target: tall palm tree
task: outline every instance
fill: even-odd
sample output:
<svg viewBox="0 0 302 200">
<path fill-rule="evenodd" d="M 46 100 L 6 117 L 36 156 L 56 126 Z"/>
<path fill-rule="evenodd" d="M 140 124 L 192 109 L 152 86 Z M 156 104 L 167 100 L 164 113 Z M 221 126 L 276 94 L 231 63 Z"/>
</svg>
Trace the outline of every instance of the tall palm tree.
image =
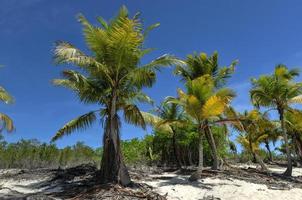
<svg viewBox="0 0 302 200">
<path fill-rule="evenodd" d="M 183 81 L 188 81 L 193 80 L 201 76 L 205 75 L 209 75 L 213 78 L 214 86 L 215 90 L 217 90 L 225 85 L 228 78 L 230 78 L 234 71 L 234 69 L 238 62 L 237 60 L 233 61 L 229 66 L 219 66 L 218 57 L 218 52 L 215 51 L 210 57 L 205 53 L 199 53 L 201 54 L 193 53 L 192 55 L 188 55 L 185 61 L 185 64 L 177 65 L 175 69 L 175 73 L 180 76 L 181 76 Z M 213 160 L 213 164 L 212 168 L 216 170 L 218 169 L 218 156 L 217 149 L 214 137 L 210 128 L 205 134 L 206 137 L 211 149 Z"/>
<path fill-rule="evenodd" d="M 202 142 L 204 134 L 209 134 L 210 129 L 209 127 L 217 122 L 221 122 L 220 116 L 224 113 L 234 95 L 233 91 L 226 88 L 222 88 L 214 92 L 215 87 L 215 83 L 213 79 L 210 75 L 205 75 L 197 78 L 193 80 L 188 80 L 186 84 L 186 93 L 182 90 L 178 88 L 178 98 L 171 97 L 167 98 L 167 102 L 178 104 L 182 106 L 187 114 L 192 118 L 194 124 L 198 127 L 199 137 L 199 162 L 197 174 L 198 175 L 202 173 L 203 167 L 203 149 Z M 194 179 L 198 177 L 193 177 Z"/>
<path fill-rule="evenodd" d="M 108 22 L 99 16 L 98 20 L 101 26 L 95 26 L 91 24 L 81 15 L 79 19 L 83 26 L 84 35 L 88 48 L 91 52 L 90 55 L 86 54 L 67 42 L 58 42 L 55 49 L 55 61 L 59 64 L 71 64 L 79 67 L 81 71 L 67 70 L 63 70 L 63 79 L 58 79 L 54 80 L 54 84 L 64 86 L 70 89 L 76 93 L 81 101 L 85 103 L 91 103 L 99 105 L 100 109 L 89 112 L 72 120 L 63 126 L 56 134 L 53 139 L 53 141 L 76 130 L 85 129 L 95 122 L 98 114 L 104 126 L 103 147 L 103 153 L 100 174 L 101 181 L 105 183 L 111 182 L 126 185 L 130 183 L 130 178 L 122 157 L 120 145 L 120 111 L 122 111 L 126 122 L 145 128 L 145 122 L 139 109 L 137 103 L 142 102 L 150 102 L 150 98 L 142 92 L 142 88 L 152 86 L 156 79 L 155 71 L 160 67 L 174 64 L 177 60 L 168 55 L 162 56 L 145 65 L 141 65 L 141 58 L 152 50 L 143 48 L 146 35 L 150 30 L 158 26 L 158 24 L 151 26 L 144 31 L 138 14 L 130 18 L 126 8 L 122 7 L 116 17 Z"/>
<path fill-rule="evenodd" d="M 286 123 L 286 127 L 290 136 L 291 136 L 292 140 L 291 145 L 292 143 L 293 150 L 295 150 L 296 154 L 301 165 L 302 165 L 302 111 L 295 109 L 294 109 L 287 111 L 285 114 Z"/>
<path fill-rule="evenodd" d="M 259 106 L 267 107 L 271 110 L 276 110 L 278 111 L 280 123 L 286 151 L 287 159 L 287 168 L 283 175 L 288 176 L 292 176 L 292 162 L 291 155 L 288 143 L 288 136 L 286 131 L 284 115 L 286 110 L 290 109 L 290 104 L 295 103 L 302 103 L 302 84 L 294 82 L 293 79 L 294 77 L 299 75 L 298 70 L 296 69 L 290 70 L 284 65 L 276 65 L 273 75 L 264 75 L 259 77 L 259 79 L 252 79 L 252 88 L 250 92 L 251 99 L 254 105 Z"/>
<path fill-rule="evenodd" d="M 157 108 L 154 113 L 148 113 L 142 112 L 142 114 L 145 120 L 145 122 L 153 126 L 154 128 L 164 132 L 171 135 L 174 158 L 176 159 L 176 163 L 178 168 L 181 168 L 181 162 L 177 152 L 176 136 L 178 128 L 180 128 L 189 123 L 186 122 L 187 117 L 181 108 L 178 104 L 170 104 L 166 102 L 163 102 L 160 107 Z"/>
</svg>

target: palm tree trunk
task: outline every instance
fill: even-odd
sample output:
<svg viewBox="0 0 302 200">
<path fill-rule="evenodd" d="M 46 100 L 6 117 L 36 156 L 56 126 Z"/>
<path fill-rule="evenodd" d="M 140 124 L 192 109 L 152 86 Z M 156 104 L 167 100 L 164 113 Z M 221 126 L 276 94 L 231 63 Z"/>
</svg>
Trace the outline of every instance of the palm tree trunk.
<svg viewBox="0 0 302 200">
<path fill-rule="evenodd" d="M 189 178 L 189 181 L 194 181 L 198 180 L 201 176 L 203 168 L 203 135 L 202 130 L 203 129 L 199 128 L 199 149 L 198 166 L 197 171 L 192 174 Z"/>
<path fill-rule="evenodd" d="M 208 126 L 206 126 L 206 131 L 208 142 L 209 142 L 212 154 L 211 153 L 213 161 L 212 169 L 214 170 L 218 170 L 218 158 L 219 160 L 218 156 L 217 149 L 213 134 L 212 133 L 211 128 Z"/>
<path fill-rule="evenodd" d="M 179 157 L 177 153 L 176 140 L 176 133 L 174 129 L 172 128 L 173 133 L 172 138 L 173 151 L 175 159 L 176 159 L 176 162 L 177 168 L 181 168 L 182 165 Z"/>
<path fill-rule="evenodd" d="M 296 132 L 295 131 L 293 138 L 294 136 L 295 141 L 296 151 L 298 157 L 298 161 L 302 167 L 302 142 L 300 137 L 298 133 Z"/>
<path fill-rule="evenodd" d="M 255 158 L 257 162 L 261 167 L 262 170 L 264 171 L 268 171 L 268 169 L 264 163 L 261 157 L 256 153 L 254 153 L 255 157 Z"/>
<path fill-rule="evenodd" d="M 188 157 L 189 165 L 191 166 L 195 165 L 194 164 L 192 160 L 192 151 L 191 153 L 190 149 L 188 149 Z"/>
<path fill-rule="evenodd" d="M 253 157 L 253 162 L 256 163 L 257 162 L 256 155 L 253 149 L 252 142 L 251 138 L 249 136 L 248 140 L 249 138 L 249 145 L 251 153 Z"/>
<path fill-rule="evenodd" d="M 123 157 L 122 155 L 120 146 L 119 121 L 116 108 L 116 100 L 117 98 L 116 93 L 113 92 L 111 104 L 110 109 L 110 114 L 106 122 L 104 134 L 104 142 L 103 140 L 104 148 L 103 155 L 101 165 L 100 174 L 100 178 L 102 183 L 116 183 L 120 184 L 124 186 L 128 185 L 131 181 L 128 171 L 123 161 Z"/>
<path fill-rule="evenodd" d="M 248 138 L 249 141 L 250 151 L 254 158 L 255 162 L 259 164 L 260 165 L 262 170 L 264 171 L 268 171 L 268 170 L 262 159 L 255 151 L 253 147 L 253 145 L 252 140 L 250 134 Z"/>
<path fill-rule="evenodd" d="M 272 162 L 273 162 L 273 160 L 272 153 L 270 149 L 269 142 L 268 140 L 265 140 L 265 146 L 269 154 L 269 161 Z"/>
<path fill-rule="evenodd" d="M 200 130 L 199 137 L 199 156 L 198 169 L 199 173 L 202 173 L 203 167 L 203 137 L 201 132 Z"/>
<path fill-rule="evenodd" d="M 278 108 L 279 117 L 280 119 L 282 132 L 284 140 L 285 147 L 286 151 L 287 159 L 287 168 L 283 175 L 287 176 L 291 176 L 292 174 L 292 162 L 291 155 L 288 142 L 288 138 L 285 125 L 284 116 L 284 109 L 282 108 Z"/>
</svg>

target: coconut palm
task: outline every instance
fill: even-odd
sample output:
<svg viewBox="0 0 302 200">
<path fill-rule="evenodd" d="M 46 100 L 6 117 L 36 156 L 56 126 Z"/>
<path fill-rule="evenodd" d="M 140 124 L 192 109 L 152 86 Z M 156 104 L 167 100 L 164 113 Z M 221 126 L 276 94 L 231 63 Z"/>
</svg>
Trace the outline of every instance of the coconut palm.
<svg viewBox="0 0 302 200">
<path fill-rule="evenodd" d="M 154 110 L 154 115 L 151 111 L 150 113 L 142 112 L 142 114 L 145 120 L 145 122 L 149 124 L 160 131 L 164 132 L 171 135 L 174 158 L 176 159 L 177 167 L 180 168 L 181 166 L 181 162 L 177 152 L 176 138 L 177 130 L 187 124 L 188 124 L 186 120 L 188 118 L 187 117 L 179 105 L 175 104 L 170 104 L 166 102 L 163 102 L 160 107 Z"/>
<path fill-rule="evenodd" d="M 260 146 L 259 148 L 260 143 L 264 142 L 269 136 L 269 132 L 274 128 L 273 124 L 271 123 L 266 115 L 264 115 L 257 110 L 251 110 L 250 112 L 246 111 L 242 114 L 237 114 L 238 119 L 240 119 L 239 123 L 233 123 L 232 125 L 240 134 L 237 139 L 238 142 L 249 152 L 250 152 L 256 162 L 260 164 L 262 170 L 266 171 L 268 170 L 259 154 Z"/>
<path fill-rule="evenodd" d="M 143 87 L 151 87 L 156 79 L 155 71 L 161 66 L 173 65 L 176 60 L 172 56 L 166 55 L 160 57 L 145 65 L 140 65 L 141 58 L 152 50 L 143 48 L 144 40 L 148 31 L 158 26 L 158 24 L 151 26 L 144 31 L 138 15 L 130 18 L 126 8 L 122 7 L 116 17 L 108 22 L 100 17 L 97 19 L 101 26 L 95 26 L 91 24 L 81 15 L 78 20 L 83 24 L 85 40 L 90 51 L 90 55 L 86 54 L 67 42 L 58 42 L 55 49 L 55 61 L 59 64 L 71 64 L 78 67 L 82 71 L 66 70 L 63 71 L 63 79 L 57 79 L 53 81 L 55 85 L 65 86 L 75 92 L 82 102 L 96 104 L 101 108 L 97 110 L 91 111 L 72 120 L 63 126 L 52 139 L 55 140 L 76 130 L 80 130 L 85 129 L 95 122 L 98 116 L 104 126 L 103 147 L 103 153 L 100 174 L 101 181 L 105 183 L 111 182 L 126 185 L 130 183 L 130 178 L 121 153 L 120 144 L 120 134 L 119 130 L 121 125 L 120 114 L 122 112 L 126 122 L 145 128 L 145 122 L 138 107 L 138 103 L 143 102 L 150 102 L 150 98 L 141 91 Z"/>
<path fill-rule="evenodd" d="M 199 53 L 201 54 L 193 53 L 192 55 L 188 55 L 185 61 L 185 64 L 177 65 L 175 69 L 175 74 L 180 75 L 183 81 L 188 81 L 193 80 L 201 76 L 206 75 L 210 75 L 212 78 L 214 83 L 214 87 L 216 90 L 224 86 L 225 86 L 226 80 L 232 76 L 234 69 L 238 62 L 237 60 L 233 61 L 229 66 L 219 66 L 218 59 L 218 53 L 216 51 L 209 57 L 206 53 Z M 206 137 L 211 149 L 213 160 L 213 164 L 212 168 L 216 170 L 218 167 L 218 156 L 217 149 L 214 137 L 210 129 L 205 134 Z"/>
<path fill-rule="evenodd" d="M 292 145 L 292 149 L 295 150 L 296 154 L 298 158 L 298 161 L 302 164 L 302 123 L 302 113 L 301 111 L 296 109 L 291 109 L 293 110 L 290 110 L 285 113 L 286 125 L 287 130 L 292 139 L 291 143 Z"/>
<path fill-rule="evenodd" d="M 269 110 L 276 110 L 278 111 L 280 123 L 286 151 L 287 159 L 287 168 L 283 175 L 291 176 L 292 172 L 292 164 L 291 155 L 288 143 L 288 136 L 286 131 L 284 115 L 286 110 L 290 109 L 290 104 L 295 103 L 301 103 L 302 101 L 302 85 L 301 83 L 294 83 L 293 78 L 299 74 L 297 69 L 290 70 L 284 65 L 276 65 L 273 75 L 264 75 L 259 77 L 259 79 L 252 79 L 252 88 L 250 94 L 253 104 L 259 107 L 261 106 L 269 108 Z"/>
<path fill-rule="evenodd" d="M 178 88 L 178 98 L 168 97 L 166 102 L 175 103 L 182 106 L 187 114 L 192 118 L 194 124 L 198 127 L 199 137 L 199 161 L 197 174 L 201 173 L 203 169 L 203 149 L 202 142 L 204 134 L 208 134 L 211 130 L 210 126 L 221 120 L 220 117 L 228 106 L 231 100 L 234 96 L 234 92 L 226 88 L 223 88 L 214 92 L 215 87 L 215 83 L 213 79 L 210 75 L 205 75 L 197 78 L 193 80 L 187 80 L 186 87 L 187 91 L 186 93 L 182 90 Z M 193 177 L 194 179 L 198 177 Z"/>
</svg>

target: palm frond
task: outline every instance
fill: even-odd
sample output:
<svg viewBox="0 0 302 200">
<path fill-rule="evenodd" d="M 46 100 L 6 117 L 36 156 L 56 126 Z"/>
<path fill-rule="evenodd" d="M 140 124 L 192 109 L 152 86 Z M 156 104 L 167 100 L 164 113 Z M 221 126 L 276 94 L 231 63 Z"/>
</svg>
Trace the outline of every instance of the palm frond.
<svg viewBox="0 0 302 200">
<path fill-rule="evenodd" d="M 173 131 L 169 124 L 167 123 L 163 123 L 164 120 L 161 118 L 157 116 L 147 112 L 141 112 L 142 115 L 146 124 L 148 124 L 152 126 L 156 129 L 160 130 L 164 132 L 173 133 Z"/>
<path fill-rule="evenodd" d="M 128 104 L 130 105 L 126 105 L 123 107 L 124 113 L 124 115 L 125 121 L 131 124 L 142 127 L 144 130 L 146 127 L 146 123 L 144 118 L 141 112 L 137 106 L 133 104 Z"/>
<path fill-rule="evenodd" d="M 13 98 L 4 88 L 0 86 L 0 100 L 7 104 L 12 103 L 13 103 Z"/>
<path fill-rule="evenodd" d="M 87 113 L 76 118 L 72 120 L 65 124 L 62 128 L 58 130 L 54 137 L 53 136 L 52 141 L 55 141 L 60 138 L 66 135 L 70 134 L 74 131 L 84 130 L 89 127 L 95 122 L 96 118 L 95 111 L 94 111 Z"/>
<path fill-rule="evenodd" d="M 9 132 L 12 132 L 15 128 L 13 124 L 13 122 L 11 118 L 7 115 L 2 113 L 0 113 L 0 121 L 2 122 L 2 126 L 1 130 L 5 130 L 4 129 Z"/>
<path fill-rule="evenodd" d="M 289 102 L 289 103 L 293 103 L 302 104 L 302 95 L 297 95 L 299 96 L 296 96 L 290 99 Z"/>
<path fill-rule="evenodd" d="M 201 111 L 202 115 L 203 118 L 205 119 L 216 116 L 221 115 L 224 111 L 226 107 L 224 100 L 219 97 L 215 95 L 213 95 L 207 100 L 203 106 Z"/>
</svg>

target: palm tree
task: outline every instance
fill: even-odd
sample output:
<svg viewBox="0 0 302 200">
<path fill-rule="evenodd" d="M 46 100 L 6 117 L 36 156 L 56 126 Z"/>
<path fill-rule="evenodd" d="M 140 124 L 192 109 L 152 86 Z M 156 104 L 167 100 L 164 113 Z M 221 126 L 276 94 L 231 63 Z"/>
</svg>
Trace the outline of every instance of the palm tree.
<svg viewBox="0 0 302 200">
<path fill-rule="evenodd" d="M 126 8 L 122 7 L 116 17 L 108 22 L 99 16 L 98 21 L 101 26 L 94 26 L 87 21 L 81 14 L 78 19 L 82 23 L 84 30 L 84 37 L 91 54 L 86 54 L 67 42 L 58 42 L 55 49 L 55 61 L 59 64 L 71 64 L 79 67 L 82 71 L 66 70 L 63 71 L 63 79 L 58 79 L 54 80 L 54 84 L 64 86 L 74 91 L 82 102 L 100 105 L 100 109 L 89 112 L 72 120 L 63 126 L 51 140 L 55 140 L 76 130 L 85 129 L 95 122 L 98 114 L 104 127 L 103 146 L 103 153 L 100 172 L 100 178 L 102 183 L 118 183 L 124 185 L 130 184 L 130 178 L 121 153 L 120 142 L 120 111 L 122 111 L 126 122 L 145 128 L 145 122 L 139 109 L 137 103 L 142 102 L 149 102 L 152 100 L 140 90 L 145 87 L 151 87 L 156 79 L 155 71 L 160 67 L 174 64 L 177 61 L 172 56 L 166 55 L 160 57 L 145 65 L 140 65 L 141 58 L 152 50 L 143 48 L 144 40 L 148 32 L 152 29 L 158 26 L 158 24 L 153 25 L 144 31 L 138 15 L 130 18 Z"/>
<path fill-rule="evenodd" d="M 292 140 L 291 145 L 292 143 L 293 150 L 295 150 L 296 154 L 301 165 L 302 165 L 302 139 L 301 135 L 302 131 L 302 112 L 299 110 L 295 109 L 291 109 L 285 113 L 286 125 L 286 127 L 290 136 L 291 136 Z"/>
<path fill-rule="evenodd" d="M 174 158 L 176 159 L 176 163 L 178 168 L 181 168 L 181 162 L 177 152 L 176 136 L 178 128 L 182 128 L 185 124 L 189 124 L 186 122 L 187 117 L 179 105 L 175 104 L 170 104 L 166 102 L 163 102 L 160 107 L 156 109 L 154 114 L 152 113 L 148 113 L 142 112 L 145 122 L 153 126 L 154 128 L 169 134 L 172 136 L 172 143 Z"/>
<path fill-rule="evenodd" d="M 210 75 L 213 79 L 215 91 L 222 87 L 226 85 L 226 80 L 231 77 L 238 62 L 237 60 L 233 61 L 229 66 L 225 66 L 221 67 L 218 62 L 218 53 L 215 51 L 210 57 L 205 53 L 199 53 L 201 54 L 193 53 L 192 55 L 188 55 L 185 61 L 185 64 L 177 65 L 175 71 L 176 74 L 181 76 L 183 81 L 188 81 L 193 80 L 201 76 L 206 75 Z M 216 170 L 218 169 L 218 156 L 217 149 L 214 137 L 210 128 L 205 134 L 206 137 L 211 149 L 213 160 L 213 164 L 212 168 Z"/>
<path fill-rule="evenodd" d="M 166 102 L 174 103 L 183 106 L 185 111 L 192 119 L 194 124 L 198 127 L 199 137 L 199 161 L 197 175 L 202 174 L 203 166 L 203 145 L 202 147 L 203 134 L 212 134 L 208 132 L 211 131 L 210 126 L 211 125 L 221 121 L 220 117 L 228 106 L 231 100 L 234 96 L 234 92 L 226 88 L 220 89 L 214 92 L 215 87 L 215 83 L 213 79 L 210 75 L 205 75 L 197 78 L 193 80 L 188 80 L 186 84 L 187 93 L 180 89 L 178 89 L 178 98 L 168 97 Z M 191 180 L 197 178 L 194 174 Z"/>
<path fill-rule="evenodd" d="M 292 172 L 292 164 L 291 155 L 288 143 L 288 136 L 286 131 L 284 115 L 286 110 L 290 109 L 290 104 L 295 103 L 301 103 L 302 101 L 302 85 L 301 83 L 294 83 L 293 78 L 299 74 L 297 69 L 290 70 L 284 65 L 277 65 L 273 74 L 260 76 L 259 79 L 252 79 L 252 88 L 250 94 L 253 104 L 257 106 L 257 107 L 261 106 L 270 108 L 270 110 L 276 110 L 278 111 L 280 123 L 286 151 L 287 159 L 287 168 L 283 175 L 287 176 L 291 176 Z"/>
<path fill-rule="evenodd" d="M 269 171 L 268 170 L 259 154 L 260 146 L 259 148 L 260 143 L 264 142 L 269 136 L 269 131 L 273 129 L 274 129 L 274 127 L 272 123 L 271 123 L 266 115 L 264 115 L 257 110 L 251 110 L 250 112 L 246 111 L 242 114 L 237 114 L 237 118 L 240 119 L 239 123 L 233 123 L 232 125 L 237 131 L 241 133 L 238 137 L 237 140 L 247 151 L 251 153 L 255 161 L 260 164 L 262 170 L 267 171 Z"/>
</svg>

